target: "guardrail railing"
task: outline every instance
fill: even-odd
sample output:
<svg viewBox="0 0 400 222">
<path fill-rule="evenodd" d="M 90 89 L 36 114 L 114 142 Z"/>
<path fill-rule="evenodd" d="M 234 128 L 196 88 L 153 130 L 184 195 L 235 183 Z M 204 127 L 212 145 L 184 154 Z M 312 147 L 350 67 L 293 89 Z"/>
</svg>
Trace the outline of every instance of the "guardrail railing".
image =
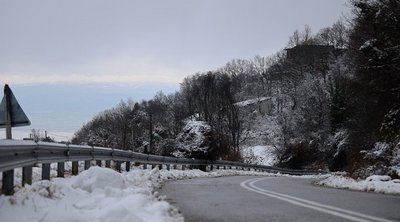
<svg viewBox="0 0 400 222">
<path fill-rule="evenodd" d="M 57 177 L 64 177 L 65 166 L 65 162 L 72 161 L 72 174 L 77 176 L 78 172 L 79 161 L 84 161 L 84 170 L 88 169 L 91 165 L 91 161 L 96 161 L 97 165 L 102 166 L 102 162 L 105 161 L 105 167 L 111 167 L 111 161 L 114 161 L 116 170 L 121 172 L 121 164 L 125 162 L 126 171 L 129 171 L 132 163 L 142 164 L 145 170 L 150 163 L 154 169 L 157 165 L 161 168 L 165 165 L 166 169 L 170 170 L 171 164 L 175 170 L 179 165 L 181 169 L 192 168 L 213 170 L 215 168 L 249 170 L 297 175 L 306 175 L 324 173 L 324 171 L 300 170 L 285 169 L 271 166 L 267 166 L 220 160 L 214 161 L 203 160 L 152 155 L 143 154 L 130 151 L 100 147 L 62 144 L 30 141 L 0 140 L 0 170 L 3 174 L 2 187 L 2 193 L 6 195 L 12 195 L 14 186 L 14 168 L 22 168 L 22 185 L 28 184 L 32 184 L 32 166 L 38 164 L 42 164 L 42 180 L 50 180 L 50 163 L 57 163 Z"/>
</svg>

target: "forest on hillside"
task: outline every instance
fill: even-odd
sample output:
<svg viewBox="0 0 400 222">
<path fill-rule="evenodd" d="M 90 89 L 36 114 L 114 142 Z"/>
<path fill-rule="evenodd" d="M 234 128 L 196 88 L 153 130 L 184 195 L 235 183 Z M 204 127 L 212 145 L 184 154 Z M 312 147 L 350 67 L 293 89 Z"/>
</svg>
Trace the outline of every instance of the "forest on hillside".
<svg viewBox="0 0 400 222">
<path fill-rule="evenodd" d="M 115 107 L 100 113 L 75 133 L 72 143 L 132 150 L 138 152 L 170 156 L 209 159 L 222 159 L 240 161 L 246 161 L 243 156 L 243 144 L 250 143 L 248 126 L 267 123 L 272 117 L 277 131 L 262 139 L 272 147 L 279 166 L 299 169 L 306 168 L 328 169 L 332 171 L 346 171 L 357 177 L 363 177 L 373 174 L 389 174 L 395 179 L 400 173 L 400 2 L 396 0 L 351 0 L 352 13 L 351 18 L 341 19 L 330 26 L 313 33 L 310 27 L 306 25 L 303 30 L 295 30 L 284 49 L 271 56 L 256 56 L 252 59 L 235 59 L 218 69 L 186 77 L 181 84 L 178 92 L 169 95 L 159 92 L 151 99 L 137 102 L 131 100 L 123 101 Z M 255 110 L 247 110 L 241 105 L 268 99 L 271 103 L 268 112 L 260 114 Z"/>
</svg>

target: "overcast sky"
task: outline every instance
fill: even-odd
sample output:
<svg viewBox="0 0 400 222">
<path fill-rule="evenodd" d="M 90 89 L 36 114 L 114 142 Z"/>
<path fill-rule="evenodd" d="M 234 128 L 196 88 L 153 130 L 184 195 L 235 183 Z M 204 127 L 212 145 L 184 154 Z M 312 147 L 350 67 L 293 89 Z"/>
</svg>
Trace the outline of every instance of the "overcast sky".
<svg viewBox="0 0 400 222">
<path fill-rule="evenodd" d="M 314 32 L 329 25 L 350 12 L 345 0 L 162 0 L 68 0 L 63 1 L 53 0 L 32 1 L 28 0 L 0 0 L 0 84 L 9 83 L 16 96 L 21 95 L 25 101 L 20 103 L 30 104 L 27 109 L 35 113 L 40 112 L 49 102 L 41 103 L 38 95 L 45 90 L 47 100 L 69 101 L 71 96 L 79 96 L 77 100 L 67 104 L 71 109 L 89 103 L 93 96 L 104 93 L 104 86 L 119 86 L 106 91 L 122 90 L 107 95 L 108 100 L 91 105 L 94 109 L 84 118 L 99 112 L 98 108 L 110 108 L 121 100 L 131 97 L 136 100 L 147 99 L 158 90 L 169 92 L 176 90 L 184 77 L 195 73 L 219 68 L 232 59 L 240 58 L 249 59 L 257 55 L 268 56 L 285 47 L 289 37 L 295 29 L 303 29 L 305 24 L 309 24 Z M 69 131 L 76 131 L 86 119 L 79 119 L 76 127 L 70 127 Z M 71 92 L 77 87 L 80 94 Z M 87 84 L 92 87 L 85 92 Z M 27 101 L 36 98 L 37 102 Z"/>
</svg>

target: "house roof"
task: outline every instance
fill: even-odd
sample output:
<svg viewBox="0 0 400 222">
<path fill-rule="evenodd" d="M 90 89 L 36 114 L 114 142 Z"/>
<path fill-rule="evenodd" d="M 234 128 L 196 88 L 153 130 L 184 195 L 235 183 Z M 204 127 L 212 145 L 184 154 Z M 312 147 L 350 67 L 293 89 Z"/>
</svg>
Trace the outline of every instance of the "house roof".
<svg viewBox="0 0 400 222">
<path fill-rule="evenodd" d="M 266 100 L 269 100 L 273 97 L 261 97 L 259 98 L 251 99 L 235 103 L 233 104 L 236 106 L 240 107 L 244 107 L 250 105 L 256 104 Z"/>
<path fill-rule="evenodd" d="M 322 49 L 320 48 L 330 49 L 334 49 L 334 46 L 328 45 L 297 45 L 291 48 L 286 48 L 284 49 L 288 51 L 291 50 L 304 49 L 317 48 Z"/>
</svg>

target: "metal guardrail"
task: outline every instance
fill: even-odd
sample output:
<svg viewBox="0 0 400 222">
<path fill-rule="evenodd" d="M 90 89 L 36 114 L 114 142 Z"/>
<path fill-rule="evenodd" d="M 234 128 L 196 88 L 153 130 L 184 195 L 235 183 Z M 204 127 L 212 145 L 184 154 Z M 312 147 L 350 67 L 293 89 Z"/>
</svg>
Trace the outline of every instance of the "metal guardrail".
<svg viewBox="0 0 400 222">
<path fill-rule="evenodd" d="M 42 179 L 49 179 L 50 171 L 50 163 L 58 163 L 58 176 L 64 177 L 64 162 L 72 161 L 72 174 L 78 174 L 78 161 L 85 161 L 85 169 L 89 168 L 90 161 L 94 160 L 98 161 L 105 160 L 108 168 L 111 160 L 116 162 L 116 169 L 120 171 L 122 162 L 134 162 L 144 164 L 144 168 L 147 168 L 147 164 L 160 165 L 167 165 L 167 169 L 170 169 L 170 165 L 175 165 L 174 169 L 178 165 L 184 166 L 205 167 L 209 166 L 211 170 L 215 167 L 219 169 L 221 167 L 230 169 L 234 168 L 268 172 L 275 173 L 280 173 L 296 175 L 308 175 L 312 174 L 327 173 L 322 171 L 285 169 L 275 167 L 220 160 L 212 161 L 193 159 L 168 157 L 164 156 L 150 155 L 123 150 L 99 147 L 83 146 L 62 144 L 41 142 L 8 140 L 0 140 L 0 172 L 3 172 L 3 186 L 2 191 L 6 194 L 13 194 L 13 169 L 23 167 L 23 183 L 31 183 L 32 179 L 32 166 L 35 164 L 42 164 Z M 131 165 L 126 163 L 126 170 L 129 171 Z"/>
</svg>

